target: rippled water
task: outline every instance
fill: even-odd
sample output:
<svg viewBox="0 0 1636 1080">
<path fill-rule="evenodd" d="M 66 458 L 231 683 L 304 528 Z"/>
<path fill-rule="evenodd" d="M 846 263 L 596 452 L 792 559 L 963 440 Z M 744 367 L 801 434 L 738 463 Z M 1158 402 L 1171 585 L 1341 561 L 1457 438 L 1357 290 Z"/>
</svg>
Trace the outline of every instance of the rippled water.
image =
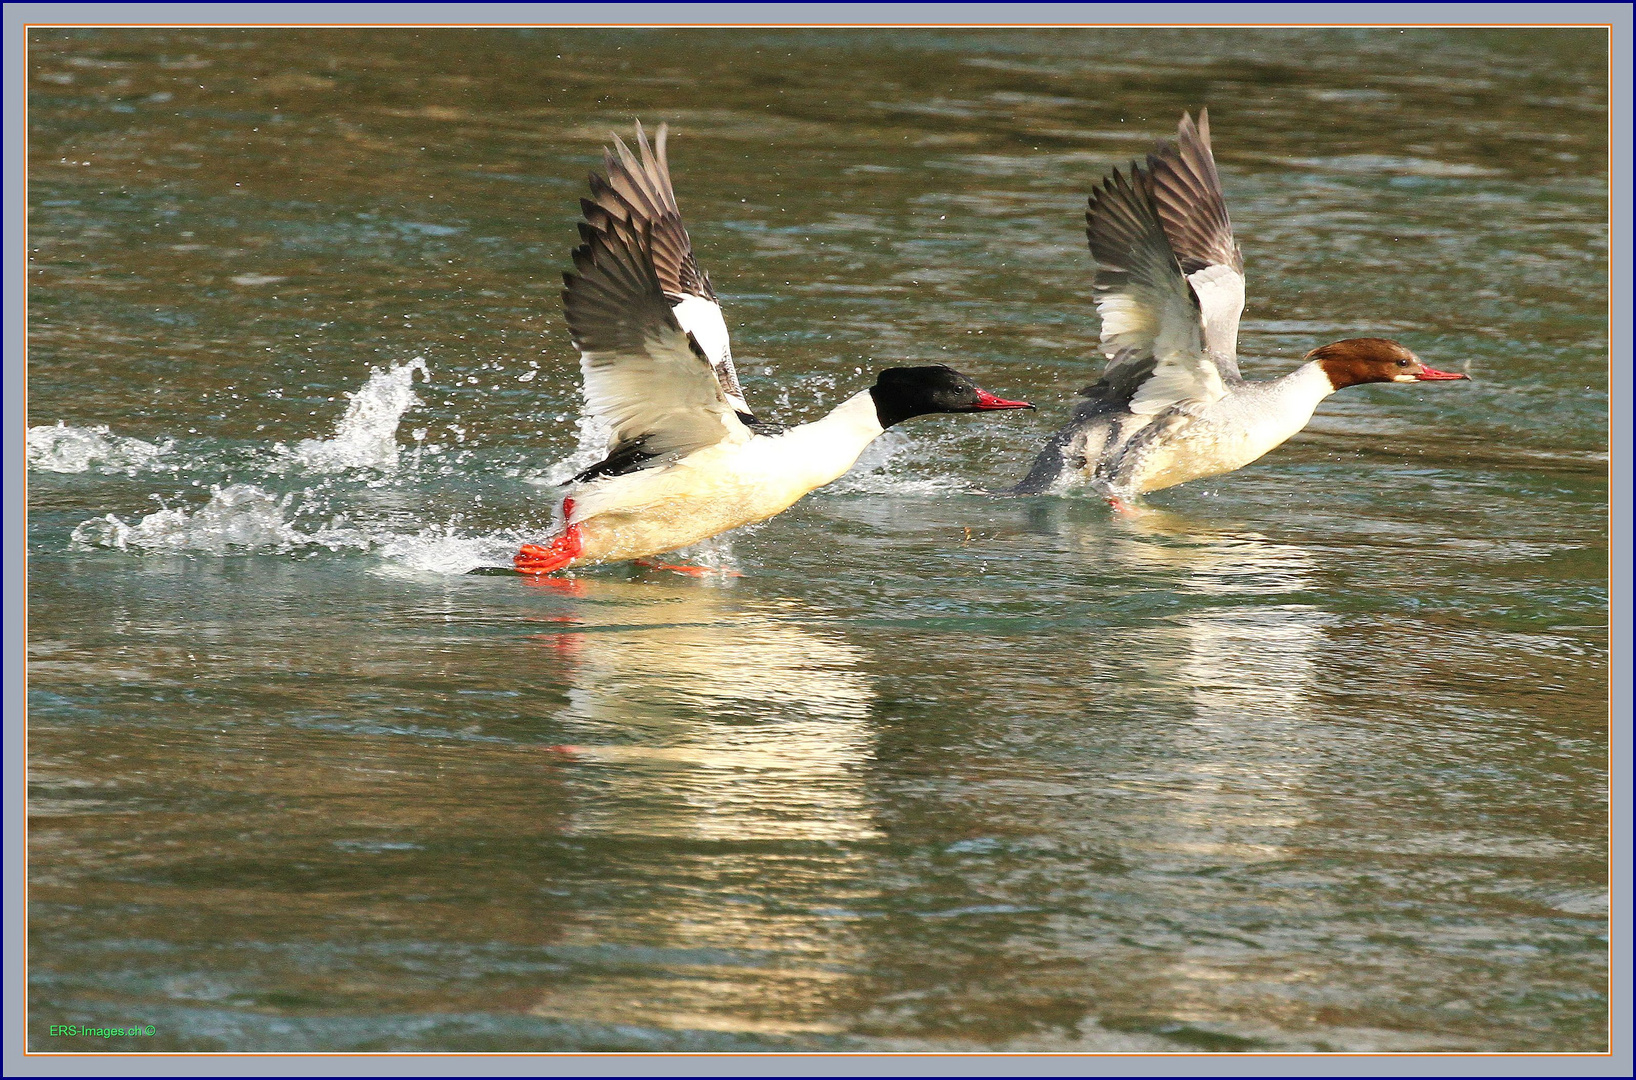
<svg viewBox="0 0 1636 1080">
<path fill-rule="evenodd" d="M 35 1049 L 74 1049 L 49 1024 L 156 1025 L 137 1049 L 1600 1049 L 1606 1045 L 1606 132 L 1604 39 L 1596 32 L 596 32 L 36 31 L 31 52 L 30 534 L 31 1030 Z M 608 131 L 667 119 L 682 208 L 727 312 L 750 401 L 785 423 L 817 417 L 889 363 L 947 361 L 1039 414 L 918 420 L 889 435 L 844 479 L 778 518 L 694 553 L 728 571 L 702 581 L 611 567 L 546 584 L 484 573 L 542 527 L 582 442 L 577 381 L 557 298 L 584 179 Z M 1163 492 L 1134 520 L 1082 498 L 999 499 L 1096 370 L 1081 212 L 1089 184 L 1205 105 L 1251 282 L 1242 346 L 1249 376 L 1278 374 L 1326 339 L 1389 335 L 1472 383 L 1346 390 L 1295 441 L 1240 473 Z"/>
</svg>

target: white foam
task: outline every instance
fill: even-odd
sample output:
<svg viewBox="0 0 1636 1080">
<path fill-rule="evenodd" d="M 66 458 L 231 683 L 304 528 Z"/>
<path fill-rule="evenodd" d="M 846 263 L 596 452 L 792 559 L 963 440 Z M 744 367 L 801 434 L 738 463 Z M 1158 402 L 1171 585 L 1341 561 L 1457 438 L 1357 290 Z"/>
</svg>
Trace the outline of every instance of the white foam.
<svg viewBox="0 0 1636 1080">
<path fill-rule="evenodd" d="M 379 555 L 390 561 L 388 570 L 399 568 L 407 571 L 444 575 L 459 575 L 484 567 L 511 567 L 521 538 L 507 532 L 485 535 L 462 535 L 449 526 L 425 528 L 414 535 L 396 535 L 380 539 Z"/>
<path fill-rule="evenodd" d="M 224 487 L 212 487 L 209 502 L 192 512 L 182 508 L 164 508 L 131 524 L 112 514 L 84 522 L 73 530 L 71 540 L 78 545 L 161 552 L 198 552 L 222 555 L 235 552 L 282 551 L 318 544 L 332 549 L 368 547 L 369 539 L 363 532 L 336 524 L 307 534 L 292 524 L 294 493 L 279 497 L 251 484 L 235 484 Z"/>
<path fill-rule="evenodd" d="M 149 553 L 232 555 L 258 553 L 288 553 L 308 548 L 373 551 L 386 561 L 386 571 L 457 575 L 484 567 L 509 567 L 523 534 L 511 531 L 472 535 L 462 534 L 453 525 L 431 526 L 412 534 L 356 527 L 338 518 L 325 525 L 304 528 L 295 524 L 308 492 L 276 495 L 249 483 L 212 488 L 209 501 L 195 510 L 169 506 L 130 523 L 113 514 L 85 521 L 73 530 L 71 539 L 75 545 Z"/>
<path fill-rule="evenodd" d="M 326 440 L 303 440 L 287 453 L 304 470 L 316 472 L 330 472 L 356 468 L 393 469 L 398 462 L 399 450 L 396 435 L 401 418 L 410 408 L 421 403 L 412 390 L 414 373 L 419 370 L 423 380 L 430 378 L 425 358 L 417 357 L 401 365 L 392 365 L 385 371 L 373 368 L 366 384 L 350 397 L 346 412 L 338 423 L 333 437 Z"/>
<path fill-rule="evenodd" d="M 95 467 L 98 472 L 132 474 L 160 466 L 162 459 L 175 447 L 171 440 L 156 444 L 133 438 L 113 435 L 107 425 L 88 427 L 70 427 L 59 421 L 56 425 L 32 427 L 27 432 L 26 463 L 30 470 L 60 473 L 84 473 Z"/>
</svg>

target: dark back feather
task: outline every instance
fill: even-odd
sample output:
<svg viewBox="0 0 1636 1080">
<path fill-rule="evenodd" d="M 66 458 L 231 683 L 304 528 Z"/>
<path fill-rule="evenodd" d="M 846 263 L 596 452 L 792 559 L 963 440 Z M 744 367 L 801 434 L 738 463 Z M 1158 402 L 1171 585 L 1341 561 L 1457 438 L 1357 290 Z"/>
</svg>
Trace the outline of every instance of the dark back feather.
<svg viewBox="0 0 1636 1080">
<path fill-rule="evenodd" d="M 1184 274 L 1192 274 L 1210 265 L 1227 265 L 1243 273 L 1242 255 L 1234 238 L 1210 142 L 1207 110 L 1201 110 L 1197 124 L 1185 113 L 1179 126 L 1177 142 L 1162 139 L 1147 160 L 1151 198 L 1159 221 Z"/>
<path fill-rule="evenodd" d="M 649 324 L 672 325 L 679 332 L 651 260 L 645 256 L 651 241 L 651 228 L 638 235 L 628 220 L 606 219 L 601 224 L 581 223 L 579 229 L 583 243 L 572 252 L 575 271 L 565 272 L 562 299 L 572 341 L 579 352 L 604 354 L 639 353 L 645 348 Z"/>
<path fill-rule="evenodd" d="M 661 124 L 652 147 L 638 123 L 637 130 L 638 154 L 633 153 L 618 136 L 614 136 L 615 150 L 604 150 L 605 176 L 593 173 L 588 177 L 593 199 L 581 201 L 587 222 L 602 227 L 604 218 L 615 218 L 631 223 L 638 232 L 651 225 L 651 258 L 663 290 L 673 297 L 696 295 L 715 301 L 716 297 L 706 275 L 694 257 L 691 242 L 682 221 L 668 169 L 666 150 L 668 126 Z"/>
</svg>

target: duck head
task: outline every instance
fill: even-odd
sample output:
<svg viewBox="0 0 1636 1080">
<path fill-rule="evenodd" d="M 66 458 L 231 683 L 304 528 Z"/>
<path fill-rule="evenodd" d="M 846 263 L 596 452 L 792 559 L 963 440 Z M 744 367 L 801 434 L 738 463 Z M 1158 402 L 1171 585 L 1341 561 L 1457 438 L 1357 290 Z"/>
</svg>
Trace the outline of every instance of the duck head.
<svg viewBox="0 0 1636 1080">
<path fill-rule="evenodd" d="M 1304 359 L 1317 362 L 1325 373 L 1335 390 L 1363 383 L 1436 381 L 1469 379 L 1467 375 L 1436 370 L 1425 365 L 1414 353 L 1395 341 L 1377 338 L 1354 338 L 1331 343 L 1309 352 Z"/>
<path fill-rule="evenodd" d="M 970 379 L 946 365 L 889 368 L 880 372 L 875 385 L 868 390 L 874 400 L 879 421 L 884 429 L 916 416 L 941 413 L 966 413 L 986 411 L 1033 408 L 1031 403 L 1003 399 L 977 387 Z"/>
</svg>

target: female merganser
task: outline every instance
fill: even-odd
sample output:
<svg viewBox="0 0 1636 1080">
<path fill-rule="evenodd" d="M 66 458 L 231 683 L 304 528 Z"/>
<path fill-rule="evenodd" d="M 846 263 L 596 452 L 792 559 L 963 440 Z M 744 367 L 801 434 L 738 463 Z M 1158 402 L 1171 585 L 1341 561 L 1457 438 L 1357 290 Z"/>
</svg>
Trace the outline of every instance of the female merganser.
<svg viewBox="0 0 1636 1080">
<path fill-rule="evenodd" d="M 1236 362 L 1237 331 L 1246 296 L 1242 257 L 1232 231 L 1211 149 L 1207 112 L 1202 110 L 1197 124 L 1184 112 L 1176 144 L 1161 139 L 1145 165 L 1133 161 L 1128 179 L 1115 169 L 1089 196 L 1087 235 L 1095 264 L 1095 303 L 1102 320 L 1100 342 L 1108 363 L 1101 380 L 1084 389 L 1072 421 L 1050 440 L 1014 493 L 1036 493 L 1070 482 L 1088 482 L 1119 510 L 1125 498 L 1236 470 L 1256 460 L 1305 427 L 1319 402 L 1341 388 L 1364 383 L 1454 380 L 1469 376 L 1431 369 L 1398 342 L 1370 337 L 1342 340 L 1308 352 L 1305 365 L 1280 378 L 1263 382 L 1244 382 Z"/>
<path fill-rule="evenodd" d="M 591 199 L 582 201 L 581 246 L 572 254 L 576 270 L 565 274 L 563 298 L 570 333 L 580 356 L 588 410 L 614 429 L 607 458 L 569 480 L 561 531 L 543 545 L 524 545 L 513 561 L 518 570 L 539 575 L 579 564 L 632 560 L 673 550 L 778 514 L 809 492 L 841 477 L 871 442 L 894 424 L 919 415 L 1033 408 L 1027 402 L 998 399 L 946 365 L 893 368 L 880 372 L 876 382 L 817 421 L 786 430 L 753 416 L 734 371 L 725 320 L 707 276 L 695 260 L 671 184 L 666 155 L 666 126 L 660 125 L 653 148 L 637 125 L 638 158 L 615 136 L 616 153 L 604 150 L 606 176 L 590 175 Z"/>
</svg>

